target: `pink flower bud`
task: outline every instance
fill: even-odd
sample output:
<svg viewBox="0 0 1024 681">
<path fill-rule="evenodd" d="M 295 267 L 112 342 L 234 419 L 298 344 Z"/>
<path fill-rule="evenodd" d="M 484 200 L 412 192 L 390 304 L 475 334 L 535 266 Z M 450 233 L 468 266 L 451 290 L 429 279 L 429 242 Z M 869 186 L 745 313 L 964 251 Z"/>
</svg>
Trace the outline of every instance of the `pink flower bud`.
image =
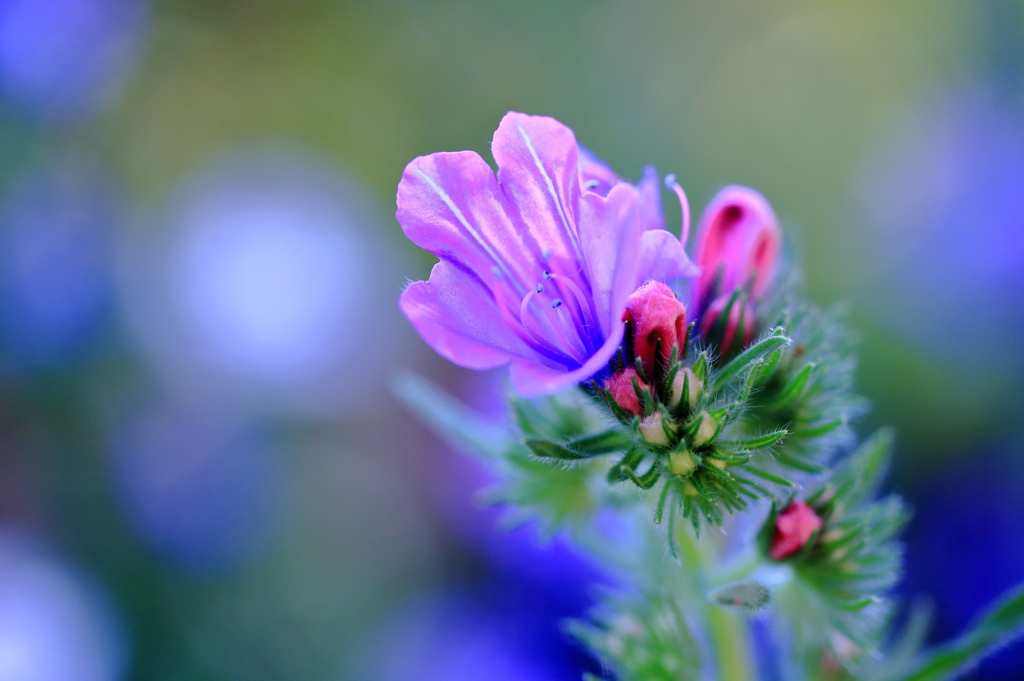
<svg viewBox="0 0 1024 681">
<path fill-rule="evenodd" d="M 678 346 L 680 356 L 685 350 L 687 327 L 686 309 L 668 286 L 661 282 L 651 281 L 637 289 L 627 301 L 627 308 L 622 318 L 633 335 L 633 355 L 640 358 L 647 378 L 653 378 L 658 359 L 655 355 L 659 339 L 661 347 L 661 361 L 664 365 L 668 361 L 673 345 Z"/>
<path fill-rule="evenodd" d="M 700 326 L 700 336 L 716 344 L 722 354 L 727 356 L 750 344 L 753 339 L 755 332 L 756 318 L 750 305 L 742 296 L 735 299 L 729 311 L 724 326 L 719 328 L 720 319 L 732 296 L 724 295 L 715 300 L 704 313 Z M 733 346 L 738 340 L 738 347 Z"/>
<path fill-rule="evenodd" d="M 631 367 L 627 368 L 614 374 L 606 383 L 606 387 L 611 393 L 613 398 L 618 406 L 625 410 L 638 416 L 643 416 L 644 406 L 637 395 L 633 385 L 634 380 L 641 389 L 648 388 L 647 384 L 641 379 L 635 369 Z"/>
<path fill-rule="evenodd" d="M 798 500 L 792 502 L 781 512 L 777 514 L 775 521 L 775 530 L 770 546 L 769 555 L 772 560 L 780 561 L 800 551 L 806 544 L 814 532 L 820 530 L 822 526 L 822 520 L 807 503 Z"/>
<path fill-rule="evenodd" d="M 766 291 L 774 277 L 781 246 L 781 234 L 776 216 L 767 201 L 756 191 L 741 186 L 729 186 L 720 191 L 709 204 L 702 218 L 698 240 L 696 261 L 703 268 L 697 287 L 698 312 L 713 298 L 730 294 L 737 289 L 747 290 L 753 300 L 759 299 Z"/>
</svg>

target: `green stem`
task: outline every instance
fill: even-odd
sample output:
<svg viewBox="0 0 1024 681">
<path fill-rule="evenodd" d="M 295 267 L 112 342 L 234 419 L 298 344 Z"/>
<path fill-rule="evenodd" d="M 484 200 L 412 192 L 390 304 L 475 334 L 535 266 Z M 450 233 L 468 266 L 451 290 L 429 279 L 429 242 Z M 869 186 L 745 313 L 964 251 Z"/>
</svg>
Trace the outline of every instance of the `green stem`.
<svg viewBox="0 0 1024 681">
<path fill-rule="evenodd" d="M 750 657 L 750 643 L 746 619 L 743 614 L 710 602 L 706 595 L 709 591 L 710 581 L 709 576 L 719 572 L 716 551 L 713 542 L 697 542 L 688 531 L 682 530 L 677 534 L 680 557 L 686 570 L 695 578 L 710 636 L 718 672 L 715 681 L 751 681 L 755 678 Z M 741 561 L 730 572 L 734 574 L 742 574 L 756 565 L 756 556 Z"/>
<path fill-rule="evenodd" d="M 723 607 L 710 604 L 708 608 L 707 617 L 717 660 L 718 676 L 719 681 L 751 681 L 754 677 L 749 654 L 750 645 L 745 618 L 742 614 L 727 609 Z"/>
</svg>

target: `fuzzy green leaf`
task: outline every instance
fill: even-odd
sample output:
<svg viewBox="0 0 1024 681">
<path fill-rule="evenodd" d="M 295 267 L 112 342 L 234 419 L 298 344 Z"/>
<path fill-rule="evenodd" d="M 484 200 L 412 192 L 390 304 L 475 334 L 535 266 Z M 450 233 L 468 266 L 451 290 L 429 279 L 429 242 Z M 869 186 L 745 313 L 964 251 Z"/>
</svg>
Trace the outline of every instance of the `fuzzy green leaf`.
<svg viewBox="0 0 1024 681">
<path fill-rule="evenodd" d="M 843 503 L 849 507 L 855 507 L 872 497 L 877 491 L 886 474 L 892 450 L 894 439 L 893 431 L 888 428 L 881 428 L 842 463 L 833 476 L 833 483 L 836 489 L 836 496 L 843 499 Z"/>
<path fill-rule="evenodd" d="M 618 429 L 610 429 L 604 432 L 571 441 L 568 445 L 571 449 L 591 456 L 622 451 L 630 447 L 633 443 L 633 439 L 630 434 Z"/>
<path fill-rule="evenodd" d="M 784 478 L 760 469 L 749 466 L 744 466 L 743 470 L 766 480 L 785 487 L 795 487 L 796 484 Z"/>
<path fill-rule="evenodd" d="M 791 342 L 791 339 L 783 335 L 780 329 L 771 335 L 756 343 L 733 359 L 720 370 L 715 377 L 713 391 L 718 392 L 739 377 L 760 359 L 774 350 Z"/>
<path fill-rule="evenodd" d="M 517 445 L 517 451 L 507 453 L 504 460 L 503 481 L 484 498 L 489 502 L 509 504 L 512 508 L 508 518 L 511 522 L 537 520 L 542 535 L 551 536 L 568 526 L 578 526 L 590 518 L 599 503 L 592 493 L 592 482 L 598 473 L 588 462 L 572 462 L 568 465 L 549 460 L 538 459 L 527 450 Z"/>
<path fill-rule="evenodd" d="M 588 458 L 588 455 L 552 441 L 536 438 L 529 438 L 522 442 L 537 456 L 541 458 L 564 460 L 579 460 Z"/>
<path fill-rule="evenodd" d="M 719 446 L 732 451 L 751 451 L 772 446 L 780 442 L 789 432 L 785 429 L 781 429 L 755 437 L 739 441 L 719 441 Z"/>
<path fill-rule="evenodd" d="M 1020 584 L 1004 596 L 993 606 L 966 632 L 956 639 L 927 654 L 911 672 L 897 677 L 881 677 L 887 681 L 948 681 L 957 678 L 986 656 L 994 652 L 1024 634 L 1024 584 Z"/>
<path fill-rule="evenodd" d="M 392 392 L 449 443 L 476 455 L 492 459 L 500 456 L 509 443 L 508 433 L 502 428 L 488 421 L 432 382 L 412 372 L 402 372 L 391 381 Z"/>
<path fill-rule="evenodd" d="M 568 632 L 589 647 L 609 670 L 615 672 L 615 678 L 642 681 L 671 681 L 698 678 L 702 664 L 702 651 L 677 600 L 667 593 L 646 592 L 634 597 L 622 595 L 609 595 L 591 612 L 590 621 L 570 621 L 567 626 Z"/>
<path fill-rule="evenodd" d="M 781 410 L 789 407 L 794 404 L 803 393 L 812 372 L 816 369 L 817 365 L 813 363 L 808 363 L 787 383 L 773 400 L 771 406 L 775 409 Z"/>
</svg>

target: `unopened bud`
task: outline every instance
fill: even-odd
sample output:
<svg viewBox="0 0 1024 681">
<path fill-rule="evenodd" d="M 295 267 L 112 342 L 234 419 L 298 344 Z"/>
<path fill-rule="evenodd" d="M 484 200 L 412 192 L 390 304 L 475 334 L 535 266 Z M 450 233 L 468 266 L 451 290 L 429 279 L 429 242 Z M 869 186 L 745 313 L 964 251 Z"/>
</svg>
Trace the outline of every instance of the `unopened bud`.
<svg viewBox="0 0 1024 681">
<path fill-rule="evenodd" d="M 664 417 L 660 411 L 657 411 L 642 420 L 639 426 L 639 430 L 646 441 L 657 446 L 667 446 L 669 443 L 669 439 L 665 431 Z"/>
<path fill-rule="evenodd" d="M 782 511 L 776 515 L 774 532 L 769 551 L 769 556 L 772 560 L 780 561 L 802 550 L 813 534 L 821 529 L 823 522 L 814 510 L 805 502 L 797 500 L 792 502 Z"/>
<path fill-rule="evenodd" d="M 688 391 L 686 397 L 687 403 L 691 409 L 695 407 L 702 394 L 703 388 L 703 383 L 690 368 L 683 368 L 677 372 L 672 382 L 669 403 L 670 407 L 676 408 L 684 398 L 683 394 L 684 390 Z"/>
<path fill-rule="evenodd" d="M 765 198 L 758 193 L 745 187 L 731 186 L 724 189 L 713 198 L 703 216 L 697 241 L 696 259 L 702 270 L 697 286 L 699 309 L 704 309 L 709 300 L 723 294 L 727 295 L 739 288 L 747 288 L 754 300 L 761 300 L 768 291 L 777 270 L 781 246 L 781 234 L 775 214 Z"/>
<path fill-rule="evenodd" d="M 749 345 L 754 338 L 756 321 L 753 309 L 744 296 L 733 297 L 730 292 L 713 301 L 704 314 L 700 326 L 700 334 L 703 339 L 718 346 L 722 355 L 728 356 Z M 722 314 L 727 314 L 726 318 L 722 320 Z"/>
<path fill-rule="evenodd" d="M 611 394 L 617 405 L 626 411 L 639 416 L 643 416 L 644 406 L 634 387 L 634 380 L 641 390 L 648 389 L 647 384 L 641 379 L 634 368 L 629 367 L 616 373 L 607 381 L 605 386 Z"/>
<path fill-rule="evenodd" d="M 693 446 L 701 446 L 710 442 L 717 432 L 718 422 L 705 411 L 704 411 L 696 418 L 700 419 L 699 425 L 693 438 Z"/>
<path fill-rule="evenodd" d="M 669 457 L 669 469 L 672 474 L 680 476 L 685 476 L 690 474 L 697 466 L 697 462 L 694 458 L 691 452 L 684 448 L 681 450 L 672 452 Z"/>
<path fill-rule="evenodd" d="M 685 306 L 676 297 L 673 291 L 664 283 L 657 281 L 651 281 L 638 288 L 629 298 L 622 319 L 633 332 L 632 344 L 635 357 L 639 359 L 647 376 L 652 378 L 659 362 L 663 364 L 668 361 L 673 347 L 677 347 L 680 353 L 685 352 L 687 328 L 687 318 Z M 662 356 L 657 356 L 658 347 Z"/>
</svg>

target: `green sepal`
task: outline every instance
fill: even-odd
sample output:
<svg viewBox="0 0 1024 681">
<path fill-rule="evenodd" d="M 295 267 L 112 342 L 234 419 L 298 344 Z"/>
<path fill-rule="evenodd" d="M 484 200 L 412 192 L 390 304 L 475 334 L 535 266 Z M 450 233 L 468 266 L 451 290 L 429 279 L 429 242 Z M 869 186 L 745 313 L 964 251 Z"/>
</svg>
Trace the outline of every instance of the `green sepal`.
<svg viewBox="0 0 1024 681">
<path fill-rule="evenodd" d="M 667 482 L 662 486 L 662 491 L 657 502 L 653 518 L 655 524 L 660 525 L 662 520 L 667 501 L 671 490 L 671 482 Z"/>
<path fill-rule="evenodd" d="M 738 287 L 733 292 L 713 325 L 706 335 L 714 342 L 724 338 L 727 329 L 732 308 L 740 297 L 742 292 Z M 742 343 L 743 320 L 743 316 L 741 313 L 739 327 L 733 337 L 733 344 Z M 721 347 L 720 350 L 721 354 L 725 355 L 729 354 L 731 348 Z"/>
<path fill-rule="evenodd" d="M 639 488 L 643 490 L 647 490 L 653 487 L 660 478 L 662 472 L 657 465 L 653 465 L 646 473 L 638 475 L 631 467 L 622 466 L 620 469 L 621 474 L 634 483 Z"/>
<path fill-rule="evenodd" d="M 779 511 L 779 504 L 773 499 L 766 519 L 758 533 L 755 540 L 756 545 L 759 551 L 763 556 L 767 557 L 769 553 L 771 542 L 774 535 L 776 519 Z"/>
<path fill-rule="evenodd" d="M 634 367 L 638 376 L 640 377 L 640 379 L 649 384 L 651 382 L 647 376 L 641 359 L 638 355 L 634 360 Z M 634 383 L 635 385 L 635 378 Z"/>
<path fill-rule="evenodd" d="M 610 483 L 621 482 L 628 478 L 623 472 L 623 468 L 628 468 L 632 470 L 643 460 L 643 450 L 638 447 L 629 451 L 617 462 L 610 468 L 607 475 L 607 479 Z"/>
<path fill-rule="evenodd" d="M 644 416 L 649 415 L 655 408 L 656 403 L 649 389 L 640 387 L 636 375 L 631 378 L 631 384 L 639 402 L 641 403 Z M 639 377 L 643 378 L 642 373 Z M 637 361 L 639 366 L 639 358 Z"/>
<path fill-rule="evenodd" d="M 692 370 L 699 380 L 706 383 L 709 366 L 709 357 L 707 351 L 700 352 L 696 361 L 693 365 Z"/>
<path fill-rule="evenodd" d="M 660 477 L 662 472 L 657 462 L 653 463 L 645 474 L 637 474 L 636 467 L 644 460 L 644 449 L 636 447 L 624 455 L 621 460 L 611 467 L 608 473 L 608 482 L 620 482 L 624 480 L 630 480 L 639 488 L 645 490 L 650 489 Z"/>
</svg>

